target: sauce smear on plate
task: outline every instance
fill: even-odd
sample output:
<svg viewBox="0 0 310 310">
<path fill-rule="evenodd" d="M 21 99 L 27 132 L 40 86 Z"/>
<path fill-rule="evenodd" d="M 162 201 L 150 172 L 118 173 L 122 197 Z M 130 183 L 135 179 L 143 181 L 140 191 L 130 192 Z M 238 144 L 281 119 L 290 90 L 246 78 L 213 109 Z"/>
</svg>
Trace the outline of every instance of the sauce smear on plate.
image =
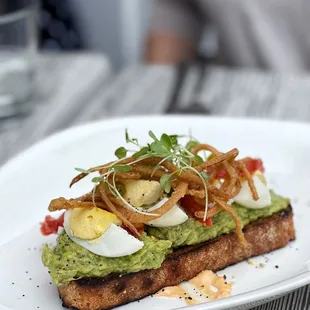
<svg viewBox="0 0 310 310">
<path fill-rule="evenodd" d="M 167 287 L 159 291 L 156 296 L 162 297 L 166 297 L 183 299 L 189 305 L 215 300 L 231 296 L 231 292 L 233 283 L 228 283 L 224 277 L 217 275 L 211 271 L 207 270 L 202 272 L 197 276 L 187 282 L 182 283 L 178 286 L 173 286 Z"/>
</svg>

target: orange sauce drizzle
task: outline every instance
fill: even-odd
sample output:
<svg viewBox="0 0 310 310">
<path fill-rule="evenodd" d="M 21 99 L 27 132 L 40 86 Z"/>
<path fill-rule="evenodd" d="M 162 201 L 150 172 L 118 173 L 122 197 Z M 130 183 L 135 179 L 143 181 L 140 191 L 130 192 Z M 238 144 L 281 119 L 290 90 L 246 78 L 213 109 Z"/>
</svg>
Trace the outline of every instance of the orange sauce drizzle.
<svg viewBox="0 0 310 310">
<path fill-rule="evenodd" d="M 223 276 L 219 276 L 211 271 L 207 270 L 202 272 L 197 276 L 190 280 L 188 282 L 196 287 L 196 291 L 202 294 L 207 297 L 211 301 L 231 296 L 232 287 L 233 283 L 227 283 Z M 181 286 L 169 286 L 159 291 L 155 296 L 164 297 L 174 298 L 178 298 L 184 300 L 189 305 L 200 303 L 196 299 L 194 294 L 190 294 L 184 290 Z"/>
</svg>

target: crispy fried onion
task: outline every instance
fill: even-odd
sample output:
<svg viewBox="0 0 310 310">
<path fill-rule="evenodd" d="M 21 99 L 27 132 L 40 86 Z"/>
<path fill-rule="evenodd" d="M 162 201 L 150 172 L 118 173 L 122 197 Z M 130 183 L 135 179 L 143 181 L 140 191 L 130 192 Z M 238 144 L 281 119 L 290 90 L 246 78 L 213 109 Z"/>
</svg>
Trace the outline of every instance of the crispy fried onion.
<svg viewBox="0 0 310 310">
<path fill-rule="evenodd" d="M 229 213 L 232 217 L 235 223 L 236 229 L 236 233 L 242 245 L 246 244 L 239 218 L 233 208 L 228 204 L 229 200 L 235 197 L 241 191 L 241 173 L 247 181 L 252 193 L 253 199 L 258 200 L 258 195 L 252 177 L 242 160 L 235 160 L 240 152 L 235 148 L 223 154 L 213 147 L 207 144 L 198 144 L 191 150 L 192 156 L 196 155 L 201 151 L 206 151 L 211 153 L 211 157 L 199 164 L 194 165 L 185 169 L 180 169 L 176 162 L 168 161 L 159 156 L 152 156 L 137 158 L 131 157 L 108 163 L 104 165 L 91 168 L 86 173 L 82 172 L 73 179 L 70 185 L 71 186 L 82 179 L 90 173 L 95 172 L 106 176 L 108 184 L 105 182 L 101 182 L 95 187 L 93 192 L 90 192 L 78 198 L 68 200 L 62 197 L 52 200 L 49 206 L 49 210 L 52 211 L 75 208 L 90 208 L 95 206 L 110 211 L 116 215 L 133 235 L 139 238 L 142 237 L 137 228 L 143 224 L 158 218 L 170 210 L 180 199 L 186 195 L 190 195 L 200 205 L 205 207 L 206 196 L 210 205 L 207 214 L 207 218 L 212 218 L 222 211 Z M 163 175 L 174 175 L 171 179 L 172 193 L 168 200 L 159 208 L 152 211 L 152 214 L 148 214 L 147 210 L 142 212 L 129 207 L 123 199 L 115 194 L 115 190 L 111 190 L 110 187 L 112 180 L 122 184 L 127 180 L 137 180 L 142 179 L 159 181 Z M 114 164 L 124 164 L 131 165 L 132 169 L 127 172 L 117 172 L 109 173 Z M 218 172 L 223 170 L 224 168 L 227 172 L 221 181 L 217 179 Z M 204 218 L 206 212 L 198 211 L 194 213 L 197 218 Z M 208 180 L 204 181 L 200 174 L 203 171 L 208 171 Z M 207 185 L 207 191 L 204 189 Z"/>
<path fill-rule="evenodd" d="M 117 216 L 123 223 L 133 234 L 135 236 L 138 238 L 141 238 L 141 235 L 133 224 L 121 213 L 117 210 L 115 206 L 111 201 L 108 195 L 108 191 L 109 191 L 107 186 L 105 183 L 101 182 L 99 185 L 99 190 L 101 194 L 102 199 L 105 203 L 110 212 L 111 212 Z"/>
<path fill-rule="evenodd" d="M 212 200 L 218 204 L 221 208 L 231 215 L 235 223 L 236 227 L 236 233 L 239 239 L 239 240 L 244 247 L 246 247 L 247 242 L 242 231 L 242 227 L 239 219 L 237 214 L 233 208 L 222 200 L 217 197 L 212 196 Z"/>
<path fill-rule="evenodd" d="M 77 201 L 76 199 L 72 199 L 68 200 L 62 197 L 55 199 L 53 199 L 50 203 L 48 209 L 51 213 L 52 212 L 60 210 L 66 210 L 74 208 L 90 208 L 94 207 L 94 203 L 87 201 Z M 100 202 L 96 202 L 97 207 L 104 209 L 107 209 L 104 203 Z"/>
</svg>

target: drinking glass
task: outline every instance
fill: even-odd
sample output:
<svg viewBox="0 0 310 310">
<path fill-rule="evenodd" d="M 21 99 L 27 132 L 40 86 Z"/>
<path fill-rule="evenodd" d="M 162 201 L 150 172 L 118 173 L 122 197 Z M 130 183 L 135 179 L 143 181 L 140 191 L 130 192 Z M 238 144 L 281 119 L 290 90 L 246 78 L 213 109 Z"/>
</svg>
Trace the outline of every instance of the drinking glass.
<svg viewBox="0 0 310 310">
<path fill-rule="evenodd" d="M 36 21 L 37 5 L 36 0 L 1 0 L 0 3 L 0 118 L 7 117 L 21 113 L 23 104 L 29 100 L 33 91 L 34 83 L 35 64 L 37 49 Z"/>
</svg>

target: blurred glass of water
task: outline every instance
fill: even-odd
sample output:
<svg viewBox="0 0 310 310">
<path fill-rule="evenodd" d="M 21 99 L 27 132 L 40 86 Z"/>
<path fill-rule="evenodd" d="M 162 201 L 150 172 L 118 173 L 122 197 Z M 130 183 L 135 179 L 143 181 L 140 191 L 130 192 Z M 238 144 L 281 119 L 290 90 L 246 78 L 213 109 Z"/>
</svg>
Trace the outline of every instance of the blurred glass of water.
<svg viewBox="0 0 310 310">
<path fill-rule="evenodd" d="M 0 0 L 0 118 L 4 117 L 8 117 L 25 112 L 22 104 L 29 100 L 33 90 L 35 62 L 37 46 L 36 25 L 36 15 L 37 7 L 34 0 Z"/>
</svg>

